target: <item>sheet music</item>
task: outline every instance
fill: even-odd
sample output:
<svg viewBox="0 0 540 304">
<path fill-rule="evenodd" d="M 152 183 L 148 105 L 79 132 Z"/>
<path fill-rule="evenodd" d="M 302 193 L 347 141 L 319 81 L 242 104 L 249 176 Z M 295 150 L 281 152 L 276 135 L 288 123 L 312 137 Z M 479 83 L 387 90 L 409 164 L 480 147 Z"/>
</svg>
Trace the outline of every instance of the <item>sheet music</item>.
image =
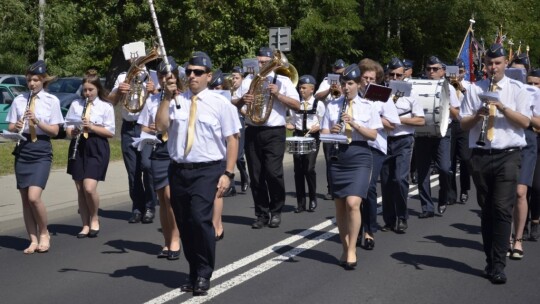
<svg viewBox="0 0 540 304">
<path fill-rule="evenodd" d="M 137 148 L 138 151 L 142 151 L 145 146 L 148 145 L 154 145 L 162 142 L 156 137 L 156 136 L 143 131 L 141 133 L 141 137 L 133 138 L 134 142 L 132 144 L 133 147 Z"/>
<path fill-rule="evenodd" d="M 482 102 L 493 101 L 500 101 L 498 92 L 484 92 L 479 94 L 478 95 L 478 96 Z"/>
<path fill-rule="evenodd" d="M 411 93 L 412 89 L 412 84 L 408 82 L 404 81 L 391 80 L 388 87 L 392 89 L 392 95 L 397 95 L 400 97 L 405 97 L 403 96 L 409 97 Z"/>
<path fill-rule="evenodd" d="M 347 143 L 348 140 L 346 135 L 342 134 L 320 134 L 320 141 L 326 143 Z"/>
<path fill-rule="evenodd" d="M 340 83 L 340 76 L 339 74 L 335 74 L 329 73 L 327 76 L 327 83 L 330 85 L 334 84 L 339 85 Z"/>
<path fill-rule="evenodd" d="M 1 136 L 7 139 L 12 139 L 10 140 L 16 141 L 20 140 L 25 141 L 27 140 L 26 137 L 25 137 L 17 132 L 11 132 L 7 130 L 2 130 L 1 134 L 0 132 L 0 136 Z"/>
</svg>

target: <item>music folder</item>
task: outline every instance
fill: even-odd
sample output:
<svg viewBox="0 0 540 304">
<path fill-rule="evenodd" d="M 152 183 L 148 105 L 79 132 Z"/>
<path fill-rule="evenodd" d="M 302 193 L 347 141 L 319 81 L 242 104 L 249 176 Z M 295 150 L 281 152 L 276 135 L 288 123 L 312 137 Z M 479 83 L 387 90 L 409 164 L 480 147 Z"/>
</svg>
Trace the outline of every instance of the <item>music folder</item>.
<svg viewBox="0 0 540 304">
<path fill-rule="evenodd" d="M 487 103 L 485 102 L 492 101 L 500 101 L 498 92 L 484 92 L 479 94 L 478 95 L 478 96 L 482 102 Z"/>
<path fill-rule="evenodd" d="M 518 81 L 522 83 L 527 83 L 526 77 L 527 79 L 527 73 L 525 69 L 523 68 L 507 68 L 505 71 L 505 76 Z"/>
<path fill-rule="evenodd" d="M 390 97 L 392 93 L 392 89 L 384 86 L 371 83 L 372 84 L 369 84 L 363 97 L 364 98 L 372 101 L 376 101 L 387 102 Z"/>
<path fill-rule="evenodd" d="M 2 130 L 1 134 L 0 132 L 0 136 L 1 136 L 7 139 L 12 139 L 10 140 L 16 141 L 20 140 L 25 141 L 27 140 L 26 137 L 25 137 L 17 132 L 11 132 L 7 130 Z"/>
<path fill-rule="evenodd" d="M 392 91 L 391 93 L 392 95 L 396 95 L 400 97 L 409 97 L 411 93 L 412 89 L 412 83 L 410 83 L 405 81 L 391 80 L 389 84 L 389 89 L 390 87 Z"/>
</svg>

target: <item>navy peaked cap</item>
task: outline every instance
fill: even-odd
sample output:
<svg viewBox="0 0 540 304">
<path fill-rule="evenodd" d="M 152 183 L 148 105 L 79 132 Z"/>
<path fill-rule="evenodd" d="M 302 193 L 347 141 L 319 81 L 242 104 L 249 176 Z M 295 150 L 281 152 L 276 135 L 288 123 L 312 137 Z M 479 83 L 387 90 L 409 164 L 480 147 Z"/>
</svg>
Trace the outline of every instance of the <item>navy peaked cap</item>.
<svg viewBox="0 0 540 304">
<path fill-rule="evenodd" d="M 273 57 L 273 50 L 269 47 L 261 47 L 258 52 L 257 55 L 257 56 L 266 57 Z"/>
<path fill-rule="evenodd" d="M 491 58 L 495 58 L 507 55 L 505 50 L 501 44 L 496 43 L 492 45 L 491 46 L 486 53 L 487 56 Z"/>
<path fill-rule="evenodd" d="M 203 66 L 209 69 L 213 68 L 212 67 L 212 63 L 210 58 L 205 52 L 197 51 L 198 52 L 194 52 L 189 61 L 188 61 L 190 65 Z"/>
<path fill-rule="evenodd" d="M 343 72 L 340 79 L 348 81 L 349 80 L 354 80 L 361 76 L 361 72 L 360 69 L 357 64 L 352 64 L 348 66 L 347 66 Z"/>
<path fill-rule="evenodd" d="M 315 85 L 316 85 L 316 81 L 314 77 L 310 75 L 303 75 L 299 78 L 298 85 L 308 84 Z"/>
<path fill-rule="evenodd" d="M 397 69 L 403 67 L 405 67 L 404 63 L 399 59 L 395 57 L 394 58 L 393 57 L 388 65 L 388 70 L 392 70 Z"/>
<path fill-rule="evenodd" d="M 28 69 L 27 73 L 33 75 L 39 75 L 47 73 L 47 68 L 46 63 L 42 60 L 38 60 L 38 61 L 32 64 Z"/>
<path fill-rule="evenodd" d="M 171 56 L 167 56 L 168 61 L 170 66 L 170 71 L 174 71 L 178 69 L 178 67 L 173 57 Z M 158 69 L 158 73 L 162 74 L 166 74 L 167 72 L 166 65 L 164 61 L 161 61 L 157 69 Z"/>
</svg>

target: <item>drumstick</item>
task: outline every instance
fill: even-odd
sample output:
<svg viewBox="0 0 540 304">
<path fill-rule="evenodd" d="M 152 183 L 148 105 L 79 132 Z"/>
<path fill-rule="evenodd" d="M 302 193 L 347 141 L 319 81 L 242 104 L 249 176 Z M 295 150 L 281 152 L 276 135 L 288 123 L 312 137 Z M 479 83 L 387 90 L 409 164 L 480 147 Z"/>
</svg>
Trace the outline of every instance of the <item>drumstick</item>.
<svg viewBox="0 0 540 304">
<path fill-rule="evenodd" d="M 309 133 L 310 135 L 310 130 L 309 130 L 305 133 L 304 137 L 308 137 Z M 319 121 L 318 121 L 311 127 L 318 125 L 319 123 Z"/>
</svg>

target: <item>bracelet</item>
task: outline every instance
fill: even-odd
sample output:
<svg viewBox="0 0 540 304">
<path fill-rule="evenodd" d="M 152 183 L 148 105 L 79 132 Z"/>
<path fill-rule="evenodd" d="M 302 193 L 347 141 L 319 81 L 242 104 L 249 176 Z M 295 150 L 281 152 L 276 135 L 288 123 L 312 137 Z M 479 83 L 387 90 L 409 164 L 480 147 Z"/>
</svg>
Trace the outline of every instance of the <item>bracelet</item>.
<svg viewBox="0 0 540 304">
<path fill-rule="evenodd" d="M 226 171 L 222 174 L 224 175 L 228 177 L 228 178 L 232 180 L 233 179 L 234 179 L 235 174 L 231 172 L 227 171 Z"/>
</svg>

